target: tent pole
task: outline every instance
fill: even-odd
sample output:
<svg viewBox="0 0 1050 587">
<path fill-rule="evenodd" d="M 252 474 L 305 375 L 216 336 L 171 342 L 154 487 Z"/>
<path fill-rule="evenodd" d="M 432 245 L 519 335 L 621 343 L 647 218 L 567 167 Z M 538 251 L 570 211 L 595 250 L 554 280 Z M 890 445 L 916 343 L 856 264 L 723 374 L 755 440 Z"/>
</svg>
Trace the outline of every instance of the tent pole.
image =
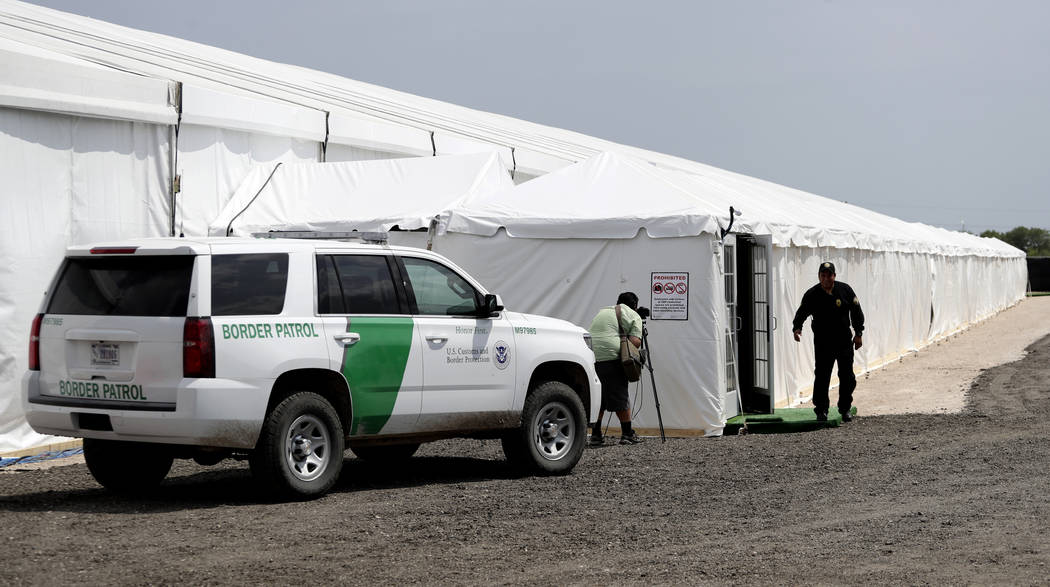
<svg viewBox="0 0 1050 587">
<path fill-rule="evenodd" d="M 170 215 L 169 236 L 176 236 L 177 210 L 177 197 L 181 189 L 181 177 L 178 171 L 178 143 L 183 109 L 182 102 L 182 82 L 175 82 L 172 96 L 177 115 L 176 124 L 170 128 L 170 152 L 169 156 L 170 170 L 169 192 L 170 204 Z"/>
</svg>

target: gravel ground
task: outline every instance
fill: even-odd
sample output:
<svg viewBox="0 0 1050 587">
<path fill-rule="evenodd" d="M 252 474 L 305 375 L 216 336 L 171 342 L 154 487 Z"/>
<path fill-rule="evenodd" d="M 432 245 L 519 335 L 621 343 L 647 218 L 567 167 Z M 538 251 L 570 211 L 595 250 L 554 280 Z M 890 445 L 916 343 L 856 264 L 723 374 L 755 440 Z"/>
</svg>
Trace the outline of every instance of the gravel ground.
<svg viewBox="0 0 1050 587">
<path fill-rule="evenodd" d="M 1023 359 L 984 371 L 969 389 L 966 406 L 958 413 L 868 416 L 838 428 L 798 434 L 733 436 L 719 439 L 650 439 L 643 445 L 590 448 L 572 475 L 559 478 L 521 477 L 504 464 L 498 442 L 450 441 L 424 445 L 418 456 L 396 471 L 376 468 L 348 456 L 342 478 L 330 495 L 308 503 L 270 503 L 253 485 L 245 464 L 229 461 L 210 469 L 180 461 L 156 495 L 135 499 L 113 496 L 97 486 L 83 464 L 0 473 L 0 539 L 6 543 L 0 574 L 1 584 L 141 584 L 380 583 L 516 584 L 553 581 L 572 584 L 760 583 L 765 584 L 1046 584 L 1050 567 L 1050 336 L 1031 345 Z"/>
</svg>

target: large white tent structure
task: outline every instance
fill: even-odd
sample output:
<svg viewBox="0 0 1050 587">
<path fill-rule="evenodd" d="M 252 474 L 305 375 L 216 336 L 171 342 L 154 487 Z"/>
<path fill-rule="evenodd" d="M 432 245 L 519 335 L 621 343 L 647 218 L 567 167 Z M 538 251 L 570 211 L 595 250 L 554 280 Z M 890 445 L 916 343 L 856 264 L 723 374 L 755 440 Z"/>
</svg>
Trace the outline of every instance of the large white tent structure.
<svg viewBox="0 0 1050 587">
<path fill-rule="evenodd" d="M 687 226 L 705 263 L 691 272 L 689 310 L 697 297 L 723 294 L 727 264 L 717 265 L 715 227 L 728 223 L 728 204 L 741 209 L 739 247 L 767 253 L 776 314 L 781 320 L 807 284 L 816 259 L 829 258 L 841 265 L 840 276 L 862 291 L 867 286 L 886 308 L 909 307 L 911 291 L 920 293 L 926 311 L 888 313 L 907 322 L 871 328 L 872 336 L 885 336 L 868 356 L 869 367 L 996 312 L 1023 296 L 1024 254 L 1001 243 L 895 220 L 857 208 L 678 158 L 488 113 L 484 113 L 335 76 L 9 0 L 0 0 L 0 172 L 6 181 L 0 239 L 0 452 L 24 450 L 50 442 L 25 425 L 18 394 L 32 316 L 68 244 L 142 236 L 205 235 L 256 166 L 271 170 L 278 164 L 360 161 L 494 152 L 518 187 L 555 189 L 556 177 L 542 183 L 528 182 L 607 151 L 625 156 L 607 165 L 657 177 L 652 183 L 703 202 L 694 218 L 685 212 L 675 220 L 673 197 L 620 227 L 637 226 L 631 237 L 601 233 L 602 218 L 586 226 L 573 208 L 553 207 L 542 221 L 584 229 L 569 236 L 515 236 L 515 216 L 525 218 L 524 208 L 482 221 L 481 212 L 495 205 L 477 192 L 459 202 L 461 216 L 447 215 L 448 231 L 437 247 L 455 255 L 457 239 L 482 239 L 500 254 L 534 258 L 560 254 L 559 240 L 625 251 L 595 283 L 578 283 L 572 312 L 554 311 L 509 278 L 490 285 L 511 300 L 521 294 L 521 309 L 569 316 L 581 324 L 607 299 L 606 291 L 641 287 L 641 276 L 618 269 L 648 251 L 625 244 L 649 238 L 646 247 L 667 247 L 681 237 L 648 232 Z M 803 389 L 808 350 L 784 349 L 776 337 L 776 402 L 792 402 Z M 713 303 L 688 319 L 709 321 L 703 336 L 722 340 L 727 321 Z M 465 265 L 495 279 L 513 265 L 508 261 L 464 254 Z M 725 400 L 715 389 L 711 406 L 699 404 L 692 428 L 717 428 L 716 414 Z M 618 198 L 656 198 L 620 189 Z M 484 222 L 503 227 L 492 235 L 479 228 Z M 682 379 L 683 389 L 701 384 Z M 796 365 L 781 371 L 792 356 Z"/>
<path fill-rule="evenodd" d="M 655 310 L 650 326 L 656 363 L 655 381 L 665 408 L 664 424 L 675 433 L 716 434 L 738 409 L 737 395 L 754 410 L 795 404 L 805 399 L 812 381 L 812 349 L 809 344 L 795 345 L 789 323 L 805 289 L 814 284 L 820 261 L 835 261 L 841 278 L 863 293 L 869 318 L 865 347 L 858 354 L 858 369 L 872 369 L 1014 303 L 1024 293 L 1025 267 L 1016 250 L 1002 242 L 907 222 L 842 203 L 709 167 L 688 173 L 660 169 L 634 157 L 606 152 L 520 185 L 477 191 L 466 197 L 446 200 L 432 247 L 454 259 L 504 298 L 506 304 L 587 325 L 597 308 L 611 303 L 620 291 L 633 290 Z M 350 207 L 343 214 L 328 218 L 327 229 L 341 231 L 375 229 L 369 213 L 358 214 Z M 255 229 L 298 230 L 299 225 L 279 212 L 259 210 L 254 217 Z M 649 389 L 649 409 L 635 416 L 639 427 L 655 428 L 658 424 Z M 723 235 L 730 205 L 743 210 L 729 234 Z M 669 275 L 681 279 L 686 291 L 665 294 Z M 400 235 L 397 240 L 421 245 L 422 235 Z M 284 193 L 308 192 L 282 185 Z M 311 195 L 299 203 L 311 207 Z"/>
</svg>

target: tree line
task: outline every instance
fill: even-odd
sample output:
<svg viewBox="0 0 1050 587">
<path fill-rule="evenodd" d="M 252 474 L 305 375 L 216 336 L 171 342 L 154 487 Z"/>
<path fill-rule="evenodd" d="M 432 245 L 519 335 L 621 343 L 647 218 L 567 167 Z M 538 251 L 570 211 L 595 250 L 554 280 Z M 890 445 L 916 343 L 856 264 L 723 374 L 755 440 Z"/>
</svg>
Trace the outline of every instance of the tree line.
<svg viewBox="0 0 1050 587">
<path fill-rule="evenodd" d="M 1005 233 L 992 230 L 987 230 L 981 233 L 980 237 L 987 237 L 996 238 L 1026 252 L 1028 256 L 1050 256 L 1050 231 L 1039 228 L 1030 228 L 1022 226 L 1018 226 Z"/>
</svg>

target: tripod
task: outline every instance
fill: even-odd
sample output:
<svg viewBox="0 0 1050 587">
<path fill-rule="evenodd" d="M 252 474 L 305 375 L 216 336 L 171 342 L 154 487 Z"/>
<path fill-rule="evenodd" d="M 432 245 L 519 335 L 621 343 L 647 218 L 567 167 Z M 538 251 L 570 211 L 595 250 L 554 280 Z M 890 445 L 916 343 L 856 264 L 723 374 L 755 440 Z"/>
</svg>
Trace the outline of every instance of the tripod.
<svg viewBox="0 0 1050 587">
<path fill-rule="evenodd" d="M 661 440 L 664 444 L 666 441 L 666 437 L 662 419 L 661 408 L 659 400 L 652 361 L 652 353 L 648 341 L 647 321 L 643 318 L 642 323 L 642 332 L 643 348 L 645 349 L 646 357 L 645 364 L 650 376 L 658 419 L 660 430 Z"/>
</svg>

